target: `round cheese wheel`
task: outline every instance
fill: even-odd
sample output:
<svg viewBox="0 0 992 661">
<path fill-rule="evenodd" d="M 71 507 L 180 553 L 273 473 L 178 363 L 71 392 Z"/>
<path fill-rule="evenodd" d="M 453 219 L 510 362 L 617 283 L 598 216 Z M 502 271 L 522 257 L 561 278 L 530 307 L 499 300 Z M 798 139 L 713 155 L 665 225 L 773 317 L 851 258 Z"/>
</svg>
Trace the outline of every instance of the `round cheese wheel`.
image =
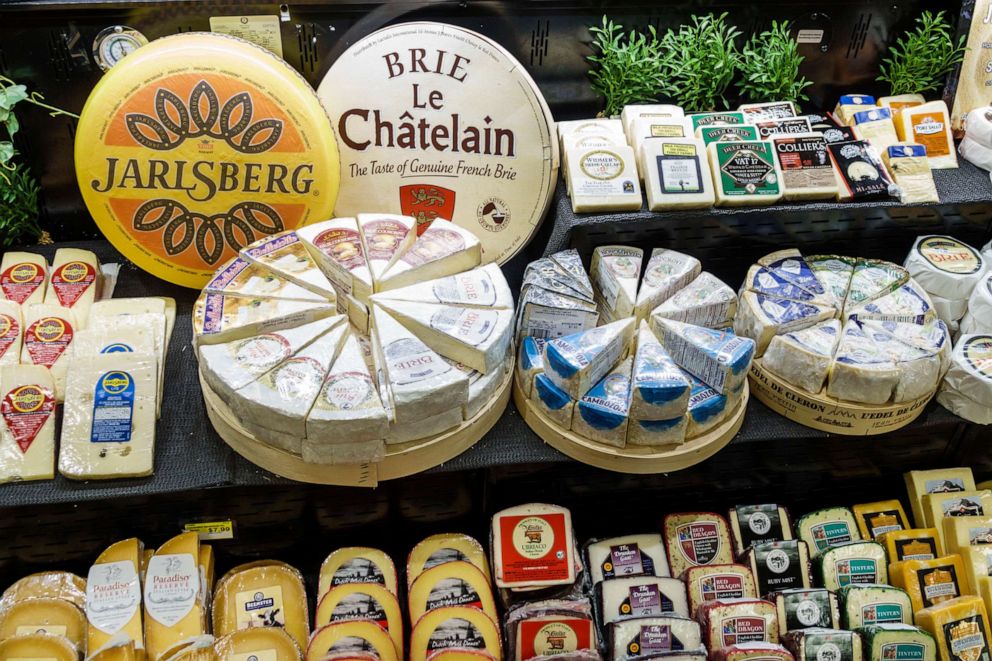
<svg viewBox="0 0 992 661">
<path fill-rule="evenodd" d="M 339 163 L 334 133 L 310 86 L 285 61 L 266 50 L 235 38 L 209 33 L 189 33 L 161 38 L 138 50 L 108 72 L 94 88 L 81 113 L 75 141 L 75 167 L 83 199 L 101 231 L 124 256 L 156 276 L 187 287 L 201 287 L 218 266 L 257 239 L 329 217 L 338 193 Z"/>
<path fill-rule="evenodd" d="M 12 637 L 0 642 L 0 661 L 13 661 L 17 659 L 44 659 L 54 661 L 77 661 L 79 657 L 78 649 L 62 636 L 50 634 L 37 633 Z"/>
<path fill-rule="evenodd" d="M 410 587 L 408 604 L 410 619 L 415 622 L 426 612 L 442 607 L 459 606 L 470 606 L 478 609 L 495 620 L 497 616 L 489 577 L 481 572 L 476 566 L 464 561 L 455 561 L 441 564 L 425 571 L 414 581 Z"/>
<path fill-rule="evenodd" d="M 244 658 L 251 654 L 266 650 L 272 650 L 275 654 L 274 661 L 300 661 L 301 653 L 295 641 L 284 629 L 276 627 L 256 627 L 233 632 L 218 639 L 214 642 L 214 650 L 220 661 L 236 661 L 231 657 Z"/>
<path fill-rule="evenodd" d="M 446 607 L 430 611 L 418 620 L 411 633 L 410 642 L 409 661 L 425 661 L 439 650 L 449 648 L 483 651 L 498 659 L 502 657 L 500 631 L 492 619 L 480 610 L 469 607 Z"/>
<path fill-rule="evenodd" d="M 335 586 L 320 599 L 315 616 L 315 626 L 320 627 L 337 622 L 360 620 L 374 621 L 388 632 L 399 657 L 403 656 L 403 640 L 402 617 L 398 601 L 392 593 L 380 584 L 372 583 L 352 583 Z"/>
<path fill-rule="evenodd" d="M 470 536 L 458 533 L 443 533 L 430 536 L 426 538 L 413 547 L 408 556 L 407 565 L 407 578 L 408 588 L 425 571 L 440 564 L 457 560 L 470 562 L 487 576 L 490 574 L 485 551 L 479 542 Z"/>
<path fill-rule="evenodd" d="M 339 659 L 338 654 L 347 654 L 347 658 L 353 658 L 350 653 L 372 650 L 380 661 L 398 661 L 398 656 L 388 633 L 377 623 L 369 621 L 349 621 L 329 624 L 315 631 L 311 638 L 305 654 L 305 661 L 322 661 L 332 656 Z"/>
</svg>

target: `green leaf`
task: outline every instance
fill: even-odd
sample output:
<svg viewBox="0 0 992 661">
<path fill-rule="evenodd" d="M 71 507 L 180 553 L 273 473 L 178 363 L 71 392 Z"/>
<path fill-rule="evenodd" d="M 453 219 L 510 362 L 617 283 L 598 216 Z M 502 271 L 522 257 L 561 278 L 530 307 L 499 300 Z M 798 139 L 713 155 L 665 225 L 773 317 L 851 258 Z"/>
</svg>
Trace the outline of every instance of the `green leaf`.
<svg viewBox="0 0 992 661">
<path fill-rule="evenodd" d="M 14 156 L 16 152 L 12 143 L 8 141 L 0 142 L 0 163 L 5 164 Z"/>
</svg>

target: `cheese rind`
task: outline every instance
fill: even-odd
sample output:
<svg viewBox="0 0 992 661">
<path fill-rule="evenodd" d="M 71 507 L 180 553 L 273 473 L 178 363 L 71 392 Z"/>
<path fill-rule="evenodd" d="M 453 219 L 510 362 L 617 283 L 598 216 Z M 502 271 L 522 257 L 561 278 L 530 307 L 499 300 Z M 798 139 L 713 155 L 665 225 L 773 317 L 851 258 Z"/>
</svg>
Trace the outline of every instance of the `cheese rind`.
<svg viewBox="0 0 992 661">
<path fill-rule="evenodd" d="M 724 565 L 733 563 L 733 546 L 726 521 L 721 515 L 713 512 L 697 512 L 665 515 L 663 526 L 665 541 L 672 575 L 680 577 L 687 568 L 694 566 Z"/>
<path fill-rule="evenodd" d="M 851 584 L 884 584 L 888 582 L 887 562 L 884 548 L 878 543 L 866 541 L 857 541 L 830 547 L 817 555 L 815 561 L 820 584 L 827 589 L 836 590 Z"/>
<path fill-rule="evenodd" d="M 379 291 L 389 290 L 462 272 L 480 265 L 481 261 L 481 245 L 475 235 L 455 224 L 442 220 L 435 220 L 383 275 L 377 283 Z"/>
<path fill-rule="evenodd" d="M 22 481 L 53 478 L 55 467 L 55 444 L 56 406 L 55 383 L 49 370 L 39 365 L 5 365 L 0 368 L 0 482 Z"/>
<path fill-rule="evenodd" d="M 804 329 L 773 337 L 762 359 L 762 365 L 788 382 L 814 394 L 820 393 L 827 378 L 841 334 L 841 326 L 839 320 L 833 319 Z"/>
<path fill-rule="evenodd" d="M 83 649 L 86 641 L 86 620 L 82 611 L 72 603 L 58 598 L 46 597 L 40 597 L 16 602 L 5 609 L 0 618 L 0 641 L 18 636 L 40 633 L 48 633 L 62 636 L 77 648 Z"/>
<path fill-rule="evenodd" d="M 890 400 L 900 379 L 900 371 L 887 355 L 866 335 L 858 323 L 852 320 L 846 323 L 842 331 L 838 348 L 828 376 L 827 394 L 838 399 L 873 404 L 884 404 Z"/>
<path fill-rule="evenodd" d="M 10 251 L 4 254 L 0 263 L 0 298 L 23 305 L 38 303 L 44 303 L 50 278 L 47 260 L 41 255 L 34 253 Z"/>
<path fill-rule="evenodd" d="M 63 636 L 44 633 L 35 633 L 11 637 L 0 642 L 0 661 L 23 661 L 27 659 L 50 661 L 77 661 L 79 657 L 79 650 Z"/>
<path fill-rule="evenodd" d="M 57 598 L 71 603 L 85 610 L 86 598 L 86 580 L 75 574 L 61 571 L 46 571 L 30 574 L 17 580 L 4 590 L 0 600 L 0 609 L 5 609 L 12 604 L 22 600 L 42 597 L 49 598 Z"/>
<path fill-rule="evenodd" d="M 737 296 L 730 287 L 708 272 L 701 272 L 693 281 L 677 292 L 654 309 L 651 315 L 652 323 L 658 317 L 695 325 L 721 329 L 730 325 L 737 310 Z"/>
<path fill-rule="evenodd" d="M 212 618 L 214 635 L 221 636 L 254 626 L 278 626 L 284 628 L 301 648 L 306 645 L 309 633 L 309 620 L 306 596 L 300 573 L 287 565 L 265 563 L 236 568 L 224 576 L 217 584 L 213 603 Z"/>
<path fill-rule="evenodd" d="M 653 248 L 638 289 L 634 312 L 638 320 L 646 320 L 657 306 L 669 299 L 698 277 L 701 271 L 701 264 L 695 257 L 664 248 Z"/>
<path fill-rule="evenodd" d="M 71 308 L 80 327 L 86 327 L 90 308 L 96 299 L 102 282 L 100 263 L 95 254 L 90 251 L 72 248 L 58 248 L 53 259 L 49 284 L 44 300 L 45 304 Z"/>
<path fill-rule="evenodd" d="M 260 265 L 298 286 L 308 290 L 332 301 L 336 300 L 336 293 L 331 283 L 323 274 L 295 231 L 287 231 L 263 238 L 241 249 L 239 254 L 242 258 Z"/>
<path fill-rule="evenodd" d="M 395 645 L 388 632 L 376 622 L 366 621 L 341 621 L 326 625 L 315 631 L 308 644 L 304 656 L 304 661 L 322 661 L 327 658 L 352 659 L 366 659 L 365 654 L 370 654 L 379 661 L 398 661 L 401 657 L 397 654 Z"/>
<path fill-rule="evenodd" d="M 632 360 L 629 356 L 580 398 L 574 408 L 571 430 L 581 436 L 597 442 L 617 447 L 625 447 L 631 397 L 631 376 Z"/>
<path fill-rule="evenodd" d="M 419 619 L 413 628 L 410 639 L 409 661 L 427 661 L 430 651 L 447 648 L 457 648 L 478 649 L 488 652 L 497 660 L 501 658 L 502 652 L 500 633 L 498 627 L 487 615 L 476 609 L 464 607 L 451 607 L 432 610 Z"/>
<path fill-rule="evenodd" d="M 561 429 L 570 429 L 575 402 L 569 394 L 557 386 L 544 372 L 535 376 L 531 397 L 531 402 L 537 406 L 543 413 L 557 424 Z"/>
<path fill-rule="evenodd" d="M 605 376 L 628 351 L 635 327 L 633 318 L 628 318 L 589 330 L 555 339 L 544 346 L 545 376 L 573 399 L 578 399 Z"/>
<path fill-rule="evenodd" d="M 734 320 L 734 331 L 737 335 L 752 338 L 755 342 L 755 357 L 760 357 L 774 337 L 791 331 L 803 329 L 833 318 L 836 313 L 834 308 L 793 300 L 751 291 L 747 291 L 742 294 Z"/>
<path fill-rule="evenodd" d="M 683 416 L 687 411 L 690 392 L 690 384 L 643 320 L 637 334 L 637 347 L 633 364 L 631 383 L 631 399 L 629 413 L 631 419 L 648 421 L 671 420 Z"/>
<path fill-rule="evenodd" d="M 253 262 L 239 256 L 234 258 L 220 267 L 204 288 L 204 292 L 225 295 L 234 295 L 262 299 L 280 299 L 321 302 L 328 301 L 326 296 L 296 284 L 260 263 Z"/>
<path fill-rule="evenodd" d="M 841 620 L 844 628 L 850 630 L 864 626 L 885 623 L 900 623 L 911 624 L 913 620 L 913 607 L 909 596 L 903 589 L 881 584 L 859 584 L 853 583 L 840 588 L 838 592 L 841 603 Z"/>
<path fill-rule="evenodd" d="M 416 622 L 427 612 L 441 608 L 452 607 L 469 607 L 479 610 L 495 621 L 497 617 L 496 608 L 489 582 L 490 578 L 477 567 L 469 562 L 457 560 L 440 564 L 425 570 L 410 584 L 408 599 L 408 611 L 411 621 Z"/>
<path fill-rule="evenodd" d="M 284 301 L 273 299 L 260 299 L 204 293 L 195 302 L 192 314 L 194 335 L 194 342 L 198 346 L 242 339 L 266 332 L 292 327 L 337 314 L 335 304 L 329 301 L 324 303 L 297 301 Z"/>
<path fill-rule="evenodd" d="M 523 339 L 520 345 L 516 366 L 516 373 L 517 382 L 526 397 L 531 398 L 535 376 L 544 372 L 543 348 L 546 341 L 528 336 Z"/>
<path fill-rule="evenodd" d="M 625 246 L 600 246 L 594 249 L 590 270 L 591 278 L 593 283 L 602 321 L 610 322 L 632 316 L 634 309 L 643 256 L 643 249 Z"/>
</svg>

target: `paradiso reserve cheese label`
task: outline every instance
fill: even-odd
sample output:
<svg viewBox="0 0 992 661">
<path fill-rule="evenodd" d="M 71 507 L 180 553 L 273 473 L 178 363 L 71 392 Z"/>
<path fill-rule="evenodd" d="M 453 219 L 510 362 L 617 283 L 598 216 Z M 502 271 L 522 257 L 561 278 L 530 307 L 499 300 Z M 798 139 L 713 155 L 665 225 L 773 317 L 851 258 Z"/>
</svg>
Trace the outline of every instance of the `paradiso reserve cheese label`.
<svg viewBox="0 0 992 661">
<path fill-rule="evenodd" d="M 312 89 L 290 66 L 264 49 L 234 38 L 206 33 L 191 33 L 155 40 L 112 68 L 95 87 L 82 112 L 76 135 L 75 160 L 78 183 L 89 211 L 108 240 L 129 259 L 156 276 L 187 287 L 201 288 L 218 267 L 235 255 L 239 249 L 263 237 L 330 217 L 339 186 L 339 160 L 332 128 Z"/>
<path fill-rule="evenodd" d="M 318 95 L 332 121 L 341 151 L 341 188 L 335 211 L 337 216 L 352 216 L 360 212 L 399 213 L 417 218 L 419 232 L 436 219 L 450 220 L 474 233 L 482 243 L 484 262 L 505 262 L 529 241 L 546 211 L 557 179 L 558 145 L 552 135 L 553 119 L 540 91 L 519 62 L 501 46 L 476 33 L 441 23 L 417 22 L 390 26 L 357 41 L 331 66 L 318 89 Z"/>
</svg>

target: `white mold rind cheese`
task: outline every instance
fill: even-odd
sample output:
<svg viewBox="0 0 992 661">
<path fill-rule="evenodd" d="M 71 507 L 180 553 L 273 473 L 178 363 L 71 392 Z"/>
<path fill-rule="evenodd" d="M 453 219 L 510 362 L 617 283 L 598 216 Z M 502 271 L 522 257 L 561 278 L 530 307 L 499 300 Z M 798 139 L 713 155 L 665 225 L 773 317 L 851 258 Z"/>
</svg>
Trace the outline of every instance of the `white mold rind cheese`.
<svg viewBox="0 0 992 661">
<path fill-rule="evenodd" d="M 953 350 L 951 364 L 944 381 L 944 388 L 962 395 L 982 406 L 988 407 L 992 406 L 992 345 L 992 335 L 984 334 L 959 336 Z"/>
<path fill-rule="evenodd" d="M 289 300 L 316 302 L 326 302 L 327 297 L 298 285 L 263 266 L 240 257 L 236 257 L 221 267 L 208 282 L 203 291 L 209 293 L 224 295 L 235 295 L 249 298 Z"/>
<path fill-rule="evenodd" d="M 350 295 L 360 302 L 365 303 L 374 288 L 356 218 L 340 217 L 299 228 L 297 234 L 304 242 L 311 255 L 334 286 L 340 300 Z"/>
<path fill-rule="evenodd" d="M 664 248 L 654 248 L 645 269 L 637 294 L 634 312 L 638 320 L 647 319 L 656 307 L 687 286 L 698 277 L 701 271 L 701 265 L 698 259 L 688 255 Z"/>
<path fill-rule="evenodd" d="M 841 326 L 839 320 L 833 319 L 802 330 L 792 332 L 772 338 L 762 360 L 762 365 L 788 382 L 810 393 L 819 393 L 826 381 L 841 334 Z"/>
<path fill-rule="evenodd" d="M 774 337 L 791 331 L 803 329 L 834 317 L 837 312 L 834 308 L 782 298 L 766 294 L 747 291 L 742 294 L 734 321 L 734 332 L 740 336 L 752 338 L 755 342 L 755 356 L 760 357 Z"/>
<path fill-rule="evenodd" d="M 804 258 L 807 264 L 831 300 L 831 304 L 840 309 L 846 299 L 857 260 L 853 258 L 833 255 L 814 255 Z"/>
<path fill-rule="evenodd" d="M 425 303 L 513 310 L 513 296 L 499 267 L 493 263 L 470 270 L 373 295 L 372 301 L 398 300 L 414 303 Z"/>
<path fill-rule="evenodd" d="M 379 214 L 361 213 L 356 216 L 368 267 L 373 281 L 379 280 L 383 275 L 413 244 L 416 238 L 417 224 L 413 217 L 390 214 Z"/>
<path fill-rule="evenodd" d="M 689 324 L 714 328 L 725 328 L 731 324 L 737 309 L 737 298 L 733 290 L 720 280 L 708 272 L 701 272 L 693 281 L 677 292 L 654 309 L 651 318 L 660 317 Z"/>
<path fill-rule="evenodd" d="M 617 447 L 624 447 L 626 442 L 630 401 L 632 359 L 628 357 L 578 400 L 574 408 L 571 430 L 581 436 L 600 443 Z"/>
<path fill-rule="evenodd" d="M 862 330 L 882 352 L 888 355 L 899 371 L 899 379 L 893 392 L 893 401 L 897 403 L 912 401 L 933 393 L 938 383 L 941 365 L 939 356 L 935 352 L 917 348 L 907 344 L 880 327 L 862 326 Z"/>
<path fill-rule="evenodd" d="M 682 417 L 687 411 L 690 392 L 690 384 L 643 320 L 638 331 L 637 344 L 632 373 L 630 414 L 631 420 L 664 421 Z"/>
<path fill-rule="evenodd" d="M 239 254 L 243 258 L 263 266 L 289 281 L 332 301 L 336 300 L 336 293 L 331 283 L 324 275 L 295 231 L 287 231 L 260 240 L 242 249 Z"/>
<path fill-rule="evenodd" d="M 590 270 L 591 276 L 601 309 L 601 320 L 605 322 L 622 319 L 633 314 L 643 256 L 643 249 L 624 246 L 601 246 L 594 249 Z"/>
<path fill-rule="evenodd" d="M 944 298 L 957 300 L 968 297 L 981 280 L 987 268 L 985 260 L 978 250 L 949 236 L 928 235 L 917 238 L 905 261 L 905 266 L 911 275 L 927 292 Z"/>
<path fill-rule="evenodd" d="M 245 297 L 203 293 L 194 304 L 192 316 L 195 342 L 197 346 L 227 342 L 267 332 L 291 327 L 335 315 L 337 311 L 333 302 L 312 302 L 257 299 Z"/>
<path fill-rule="evenodd" d="M 883 404 L 889 401 L 900 380 L 900 372 L 888 356 L 865 334 L 857 323 L 852 320 L 844 326 L 835 358 L 828 377 L 827 394 L 838 399 L 873 404 Z"/>
<path fill-rule="evenodd" d="M 388 269 L 376 284 L 379 291 L 385 291 L 462 272 L 477 266 L 481 263 L 481 244 L 475 235 L 455 224 L 442 221 L 435 221 L 428 226 L 409 249 Z"/>
</svg>

